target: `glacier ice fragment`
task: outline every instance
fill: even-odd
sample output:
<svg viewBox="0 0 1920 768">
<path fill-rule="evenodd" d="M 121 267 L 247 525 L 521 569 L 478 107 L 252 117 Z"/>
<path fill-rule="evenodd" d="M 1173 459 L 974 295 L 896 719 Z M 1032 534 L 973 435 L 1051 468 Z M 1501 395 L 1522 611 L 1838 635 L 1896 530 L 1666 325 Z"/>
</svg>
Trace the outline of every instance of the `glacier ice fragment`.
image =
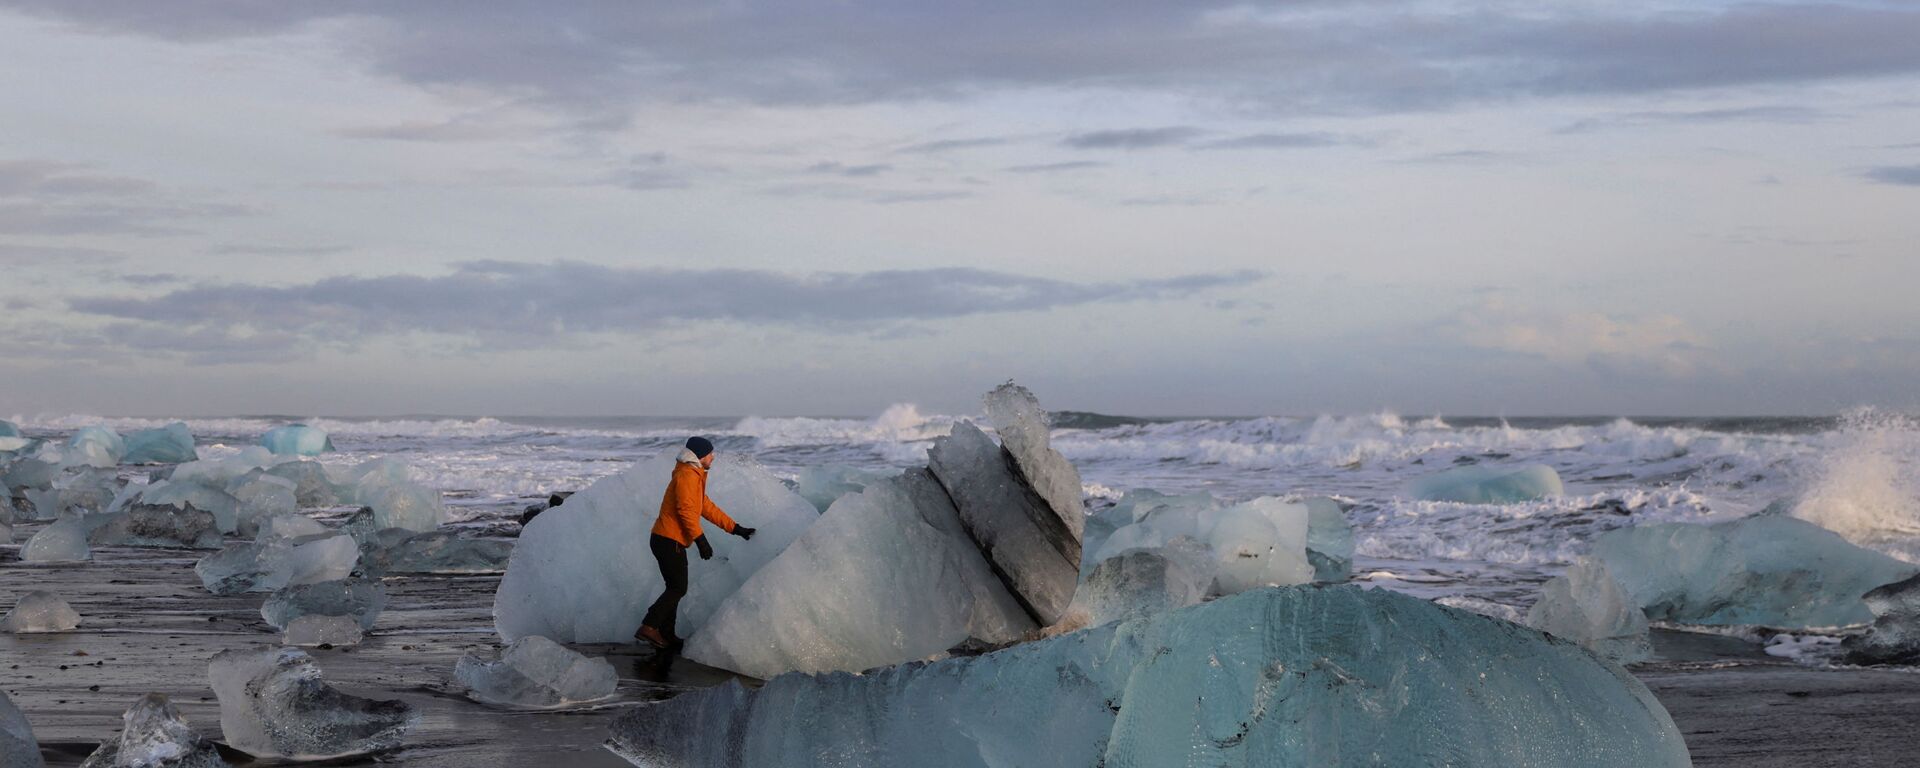
<svg viewBox="0 0 1920 768">
<path fill-rule="evenodd" d="M 1016 471 L 1007 453 L 970 422 L 956 422 L 949 435 L 936 439 L 929 451 L 930 469 L 954 502 L 964 528 L 1016 598 L 1038 624 L 1047 625 L 1059 620 L 1070 603 L 1077 579 L 1081 550 L 1078 534 Z"/>
<path fill-rule="evenodd" d="M 1846 638 L 1842 644 L 1848 653 L 1848 661 L 1861 664 L 1911 664 L 1920 661 L 1920 574 L 1906 579 L 1874 588 L 1864 595 L 1864 601 L 1874 616 L 1874 622 L 1865 634 Z"/>
<path fill-rule="evenodd" d="M 510 643 L 495 661 L 465 654 L 456 662 L 455 679 L 469 691 L 469 696 L 481 702 L 520 707 L 548 708 L 606 699 L 614 694 L 618 680 L 615 669 L 606 659 L 585 656 L 547 638 L 535 635 L 523 637 Z"/>
<path fill-rule="evenodd" d="M 301 647 L 344 647 L 358 645 L 364 637 L 363 629 L 354 617 L 308 614 L 291 620 L 285 628 L 282 641 L 283 645 Z"/>
<path fill-rule="evenodd" d="M 29 593 L 19 599 L 15 605 L 4 617 L 0 617 L 0 629 L 17 634 L 61 632 L 73 630 L 79 625 L 81 617 L 68 603 L 51 591 L 40 590 Z"/>
<path fill-rule="evenodd" d="M 1384 590 L 1305 586 L 1252 590 L 1203 604 L 1023 644 L 989 654 L 847 674 L 782 675 L 753 690 L 733 682 L 635 708 L 613 722 L 608 747 L 637 765 L 722 766 L 1091 766 L 1446 765 L 1470 761 L 1480 765 L 1567 765 L 1646 768 L 1689 765 L 1688 748 L 1664 708 L 1636 678 L 1576 646 L 1531 630 Z"/>
<path fill-rule="evenodd" d="M 0 764 L 9 768 L 43 768 L 44 762 L 37 740 L 26 717 L 11 701 L 4 691 L 0 691 Z"/>
<path fill-rule="evenodd" d="M 798 472 L 794 491 L 810 502 L 823 513 L 840 497 L 860 491 L 872 484 L 886 478 L 887 474 L 853 467 L 837 466 L 806 467 Z"/>
<path fill-rule="evenodd" d="M 1050 426 L 1048 414 L 1040 408 L 1037 398 L 1024 387 L 1008 381 L 985 395 L 985 409 L 998 437 L 1023 479 L 1040 496 L 1067 527 L 1076 542 L 1081 539 L 1086 518 L 1081 479 L 1076 468 L 1050 446 Z"/>
<path fill-rule="evenodd" d="M 1648 623 L 1639 606 L 1631 601 L 1602 561 L 1591 557 L 1582 557 L 1562 574 L 1544 583 L 1538 599 L 1527 613 L 1526 623 L 1535 628 L 1578 643 L 1617 663 L 1628 664 L 1646 660 L 1652 656 Z"/>
<path fill-rule="evenodd" d="M 185 423 L 173 422 L 163 427 L 133 431 L 124 437 L 125 447 L 124 462 L 131 464 L 160 463 L 174 464 L 194 461 L 198 458 L 193 436 Z"/>
<path fill-rule="evenodd" d="M 296 505 L 302 508 L 330 507 L 342 504 L 344 489 L 320 462 L 309 460 L 293 460 L 277 464 L 265 470 L 266 473 L 295 483 Z"/>
<path fill-rule="evenodd" d="M 705 664 L 763 678 L 789 671 L 853 671 L 927 657 L 974 638 L 991 643 L 1011 642 L 1035 625 L 992 572 L 959 523 L 957 510 L 926 469 L 914 469 L 840 498 L 806 532 L 726 599 L 687 644 L 685 656 Z"/>
<path fill-rule="evenodd" d="M 359 558 L 359 551 L 352 536 L 342 533 L 330 533 L 293 539 L 275 539 L 265 542 L 249 542 L 233 544 L 198 561 L 194 569 L 207 590 L 217 595 L 230 595 L 245 592 L 272 592 L 286 587 L 345 579 L 350 575 Z"/>
<path fill-rule="evenodd" d="M 1409 486 L 1409 495 L 1419 500 L 1487 504 L 1509 504 L 1563 495 L 1565 487 L 1556 471 L 1547 465 L 1534 464 L 1515 467 L 1472 465 L 1449 469 L 1417 479 Z"/>
<path fill-rule="evenodd" d="M 68 513 L 33 535 L 20 549 L 20 560 L 28 562 L 54 562 L 83 561 L 92 558 L 88 543 L 89 531 L 84 515 Z"/>
<path fill-rule="evenodd" d="M 647 541 L 676 458 L 671 452 L 599 481 L 568 498 L 563 513 L 538 516 L 527 524 L 514 547 L 494 604 L 496 627 L 506 641 L 537 634 L 560 642 L 630 642 L 648 606 L 661 594 L 663 582 Z M 692 559 L 688 594 L 680 604 L 678 625 L 684 633 L 698 630 L 721 602 L 821 516 L 816 509 L 770 473 L 742 457 L 726 455 L 715 464 L 709 475 L 707 495 L 736 521 L 759 531 L 750 541 L 728 536 L 709 524 L 704 526 L 716 552 L 713 560 Z"/>
<path fill-rule="evenodd" d="M 117 466 L 126 454 L 127 448 L 125 441 L 118 433 L 106 427 L 90 426 L 76 431 L 67 442 L 65 456 L 67 464 L 76 466 L 83 465 L 105 468 Z"/>
<path fill-rule="evenodd" d="M 229 765 L 220 755 L 215 745 L 196 732 L 164 694 L 148 693 L 136 701 L 123 715 L 124 728 L 118 737 L 105 741 L 82 764 L 81 768 L 224 768 Z"/>
<path fill-rule="evenodd" d="M 344 579 L 291 586 L 275 591 L 262 603 L 261 614 L 266 623 L 276 629 L 286 629 L 293 620 L 306 615 L 343 616 L 351 618 L 364 630 L 371 630 L 387 602 L 388 594 L 384 585 L 378 581 Z"/>
<path fill-rule="evenodd" d="M 1918 567 L 1849 543 L 1837 534 L 1796 518 L 1768 515 L 1711 524 L 1660 523 L 1613 530 L 1597 539 L 1591 550 L 1650 620 L 1706 625 L 1762 625 L 1784 629 L 1840 626 L 1866 622 L 1874 618 L 1861 596 L 1874 587 L 1912 576 Z"/>
<path fill-rule="evenodd" d="M 89 535 L 89 543 L 96 546 L 125 546 L 162 548 L 217 549 L 222 543 L 221 533 L 212 514 L 189 505 L 181 507 L 135 503 L 122 511 L 110 514 L 103 524 L 94 528 Z"/>
<path fill-rule="evenodd" d="M 1351 528 L 1339 503 L 1334 499 L 1323 497 L 1312 497 L 1301 502 L 1309 509 L 1309 525 L 1306 546 L 1308 558 L 1314 569 L 1314 579 L 1321 582 L 1336 583 L 1348 580 L 1351 575 L 1355 541 Z"/>
<path fill-rule="evenodd" d="M 335 450 L 328 434 L 325 430 L 304 424 L 293 424 L 272 429 L 263 434 L 259 444 L 276 455 L 289 456 L 314 456 Z"/>
<path fill-rule="evenodd" d="M 403 735 L 419 718 L 410 705 L 398 700 L 374 700 L 343 694 L 325 683 L 311 657 L 296 648 L 229 649 L 214 656 L 209 664 L 209 679 L 220 706 L 222 731 L 228 745 L 257 757 L 283 757 L 312 760 L 383 751 L 398 746 Z"/>
<path fill-rule="evenodd" d="M 1156 548 L 1127 550 L 1097 562 L 1077 588 L 1069 614 L 1077 626 L 1095 626 L 1118 620 L 1158 613 L 1199 603 L 1211 590 L 1214 572 L 1209 549 L 1189 538 L 1181 537 Z"/>
</svg>

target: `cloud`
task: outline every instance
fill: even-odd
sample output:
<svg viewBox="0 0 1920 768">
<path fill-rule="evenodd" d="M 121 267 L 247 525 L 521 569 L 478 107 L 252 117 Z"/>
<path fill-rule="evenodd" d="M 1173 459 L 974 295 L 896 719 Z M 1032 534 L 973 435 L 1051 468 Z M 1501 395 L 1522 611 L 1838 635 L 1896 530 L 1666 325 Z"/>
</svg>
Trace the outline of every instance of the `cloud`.
<svg viewBox="0 0 1920 768">
<path fill-rule="evenodd" d="M 78 165 L 35 159 L 0 161 L 0 234 L 43 236 L 70 236 L 112 234 L 150 236 L 187 234 L 193 231 L 180 225 L 189 220 L 251 214 L 252 210 L 242 206 L 179 200 L 148 180 L 98 173 Z"/>
<path fill-rule="evenodd" d="M 0 243 L 0 264 L 15 267 L 35 266 L 52 264 L 65 266 L 110 264 L 126 260 L 128 255 L 115 251 L 85 247 L 27 245 Z"/>
<path fill-rule="evenodd" d="M 314 258 L 334 255 L 350 251 L 351 247 L 339 245 L 308 245 L 241 243 L 222 243 L 205 249 L 207 253 L 217 255 L 253 255 L 279 257 L 301 257 Z"/>
<path fill-rule="evenodd" d="M 68 300 L 71 311 L 113 320 L 110 339 L 131 347 L 203 356 L 218 353 L 252 359 L 278 346 L 352 345 L 372 336 L 435 333 L 513 344 L 594 334 L 641 334 L 699 323 L 720 322 L 874 333 L 908 323 L 977 315 L 1040 311 L 1091 304 L 1173 299 L 1260 280 L 1254 272 L 1211 273 L 1119 282 L 1085 283 L 966 268 L 801 274 L 739 269 L 618 268 L 577 262 L 534 263 L 486 261 L 463 264 L 450 274 L 435 276 L 338 277 L 289 286 L 226 284 L 189 287 L 153 297 L 93 297 Z"/>
<path fill-rule="evenodd" d="M 1005 137 L 977 137 L 969 138 L 940 140 L 911 144 L 896 151 L 901 153 L 914 154 L 929 154 L 942 153 L 956 150 L 1005 145 L 1012 140 Z"/>
<path fill-rule="evenodd" d="M 1560 133 L 1585 133 L 1610 128 L 1755 122 L 1785 124 L 1803 124 L 1828 119 L 1832 116 L 1821 110 L 1803 107 L 1779 105 L 1767 105 L 1750 107 L 1684 111 L 1638 111 L 1583 119 L 1560 129 Z"/>
<path fill-rule="evenodd" d="M 1199 129 L 1187 126 L 1170 126 L 1154 128 L 1102 130 L 1070 135 L 1061 140 L 1061 145 L 1076 149 L 1115 149 L 1132 150 L 1154 148 L 1181 144 L 1201 133 Z"/>
<path fill-rule="evenodd" d="M 1210 141 L 1195 145 L 1194 149 L 1211 150 L 1256 149 L 1284 149 L 1325 147 L 1345 145 L 1361 145 L 1369 143 L 1358 138 L 1323 132 L 1304 132 L 1300 133 L 1259 133 Z"/>
<path fill-rule="evenodd" d="M 891 164 L 876 164 L 848 165 L 835 161 L 817 163 L 804 169 L 809 173 L 824 174 L 851 177 L 868 177 L 880 175 L 892 169 Z"/>
<path fill-rule="evenodd" d="M 901 189 L 879 189 L 840 183 L 777 184 L 763 189 L 764 194 L 780 197 L 805 198 L 889 204 L 947 201 L 971 198 L 975 194 L 970 190 L 942 189 L 913 190 Z"/>
<path fill-rule="evenodd" d="M 1464 11 L 1455 3 L 1403 4 L 1357 0 L 1278 4 L 1111 3 L 1094 0 L 968 4 L 899 1 L 807 7 L 776 3 L 526 3 L 509 0 L 399 3 L 215 0 L 160 6 L 145 0 L 4 0 L 6 7 L 66 22 L 78 29 L 200 42 L 318 30 L 339 36 L 371 72 L 429 88 L 478 89 L 567 111 L 587 126 L 622 127 L 640 104 L 696 101 L 774 104 L 839 104 L 963 97 L 987 90 L 1086 89 L 1158 91 L 1277 111 L 1404 111 L 1476 101 L 1588 93 L 1644 93 L 1920 73 L 1920 10 L 1906 4 L 1857 2 L 1702 3 L 1682 6 L 1645 0 L 1609 4 L 1495 5 Z"/>
<path fill-rule="evenodd" d="M 1870 169 L 1865 173 L 1866 177 L 1879 183 L 1906 186 L 1920 186 L 1920 165 L 1888 166 Z"/>
<path fill-rule="evenodd" d="M 1018 174 L 1036 174 L 1053 173 L 1084 170 L 1106 167 L 1107 163 L 1096 161 L 1069 161 L 1049 163 L 1009 166 L 1005 171 Z"/>
<path fill-rule="evenodd" d="M 1667 313 L 1635 317 L 1596 312 L 1568 311 L 1538 307 L 1489 296 L 1439 321 L 1434 327 L 1444 339 L 1472 348 L 1540 359 L 1560 366 L 1575 367 L 1610 374 L 1683 378 L 1722 369 L 1706 338 L 1681 319 Z"/>
</svg>

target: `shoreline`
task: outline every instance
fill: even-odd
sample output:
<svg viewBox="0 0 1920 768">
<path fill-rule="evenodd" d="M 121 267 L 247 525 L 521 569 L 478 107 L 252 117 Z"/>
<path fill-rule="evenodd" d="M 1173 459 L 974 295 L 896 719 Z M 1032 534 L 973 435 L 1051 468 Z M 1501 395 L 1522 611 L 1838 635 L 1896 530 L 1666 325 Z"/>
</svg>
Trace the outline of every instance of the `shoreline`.
<svg viewBox="0 0 1920 768">
<path fill-rule="evenodd" d="M 81 627 L 68 633 L 0 636 L 0 668 L 8 695 L 28 717 L 50 766 L 77 766 L 97 744 L 118 734 L 124 709 L 148 691 L 167 694 L 202 735 L 219 738 L 218 707 L 206 677 L 206 661 L 221 650 L 279 643 L 279 636 L 259 616 L 262 592 L 221 598 L 202 589 L 191 565 L 206 552 L 104 547 L 88 563 L 47 565 L 20 563 L 17 544 L 0 546 L 0 595 L 14 597 L 36 589 L 53 589 L 82 615 Z M 614 768 L 628 763 L 601 747 L 611 720 L 635 705 L 737 677 L 678 658 L 663 666 L 649 651 L 632 645 L 578 645 L 574 649 L 609 659 L 621 677 L 614 699 L 584 709 L 553 711 L 507 710 L 469 701 L 452 682 L 453 663 L 463 654 L 496 652 L 490 607 L 499 575 L 388 576 L 389 604 L 361 646 L 328 650 L 308 649 L 331 684 L 352 695 L 406 700 L 420 712 L 420 721 L 396 752 L 332 762 L 328 765 L 389 764 L 481 768 L 550 764 Z M 1756 645 L 1732 638 L 1655 630 L 1654 645 L 1662 660 L 1630 668 L 1666 707 L 1685 737 L 1695 764 L 1736 766 L 1903 765 L 1911 761 L 1911 712 L 1920 710 L 1920 672 L 1897 669 L 1807 667 L 1763 654 Z M 22 525 L 19 539 L 43 524 Z"/>
</svg>

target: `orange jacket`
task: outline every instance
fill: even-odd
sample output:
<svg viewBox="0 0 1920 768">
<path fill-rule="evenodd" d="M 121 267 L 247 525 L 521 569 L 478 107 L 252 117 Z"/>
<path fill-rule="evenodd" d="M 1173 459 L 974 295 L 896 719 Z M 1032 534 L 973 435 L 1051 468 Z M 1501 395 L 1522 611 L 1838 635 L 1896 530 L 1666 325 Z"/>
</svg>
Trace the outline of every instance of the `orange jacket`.
<svg viewBox="0 0 1920 768">
<path fill-rule="evenodd" d="M 661 502 L 658 519 L 651 532 L 671 539 L 684 547 L 693 545 L 694 540 L 703 535 L 700 518 L 704 517 L 731 534 L 737 524 L 718 506 L 709 499 L 705 492 L 708 470 L 696 463 L 676 462 L 671 478 Z"/>
</svg>

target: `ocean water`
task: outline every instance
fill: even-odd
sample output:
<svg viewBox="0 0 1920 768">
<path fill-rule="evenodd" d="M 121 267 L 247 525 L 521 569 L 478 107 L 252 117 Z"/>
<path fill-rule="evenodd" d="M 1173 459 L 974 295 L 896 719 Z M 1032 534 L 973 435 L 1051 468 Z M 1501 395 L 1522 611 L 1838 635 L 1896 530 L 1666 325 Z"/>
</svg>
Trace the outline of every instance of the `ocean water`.
<svg viewBox="0 0 1920 768">
<path fill-rule="evenodd" d="M 1054 445 L 1080 468 L 1091 504 L 1107 503 L 1129 490 L 1206 491 L 1233 501 L 1265 495 L 1329 495 L 1347 503 L 1358 544 L 1358 573 L 1367 580 L 1427 596 L 1462 595 L 1524 608 L 1537 585 L 1583 553 L 1595 535 L 1641 522 L 1720 520 L 1751 514 L 1777 501 L 1862 545 L 1920 563 L 1920 426 L 1908 416 L 1864 410 L 1823 418 L 1437 418 L 1378 413 L 1345 416 L 1164 419 L 1067 412 L 1055 413 Z M 517 518 L 522 507 L 555 491 L 575 490 L 701 433 L 715 438 L 725 460 L 751 460 L 787 477 L 813 464 L 895 469 L 924 463 L 927 446 L 960 419 L 982 420 L 979 414 L 930 414 L 903 403 L 870 418 L 429 417 L 368 419 L 267 416 L 186 419 L 207 457 L 253 444 L 266 429 L 296 420 L 327 428 L 340 452 L 323 457 L 331 465 L 392 456 L 412 464 L 423 480 L 445 491 L 455 520 L 478 525 Z M 1565 497 L 1510 506 L 1413 501 L 1404 490 L 1416 477 L 1466 463 L 1551 465 L 1566 481 Z M 171 420 L 20 415 L 9 418 L 31 435 L 57 437 L 91 424 L 125 430 L 162 425 Z"/>
</svg>

